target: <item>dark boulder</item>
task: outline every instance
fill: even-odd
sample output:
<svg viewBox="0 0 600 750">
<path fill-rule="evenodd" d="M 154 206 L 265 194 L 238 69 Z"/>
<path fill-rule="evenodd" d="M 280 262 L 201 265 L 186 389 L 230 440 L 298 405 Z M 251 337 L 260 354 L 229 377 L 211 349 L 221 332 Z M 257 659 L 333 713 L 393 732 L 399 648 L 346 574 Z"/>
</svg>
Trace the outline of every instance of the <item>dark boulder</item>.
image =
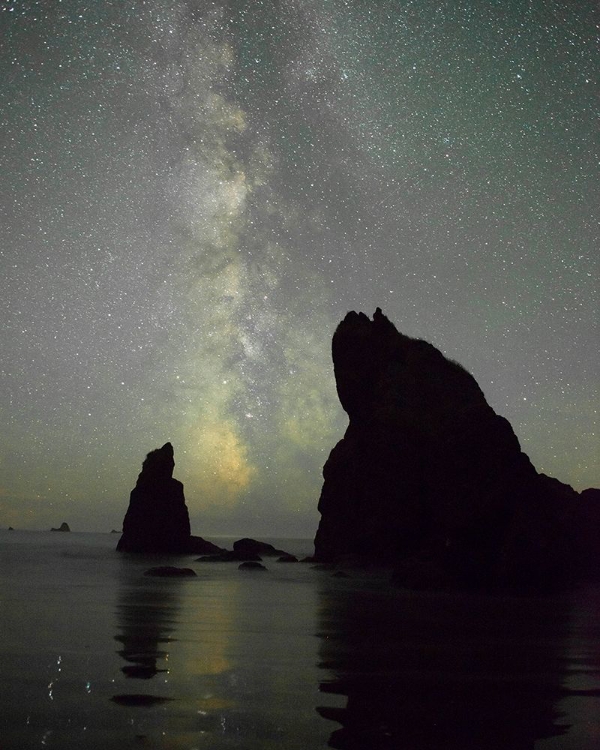
<svg viewBox="0 0 600 750">
<path fill-rule="evenodd" d="M 217 554 L 212 554 L 198 558 L 197 562 L 241 562 L 246 561 L 261 562 L 262 558 L 258 555 L 253 553 L 233 550 L 235 551 L 224 551 Z"/>
<path fill-rule="evenodd" d="M 191 535 L 186 544 L 186 552 L 190 554 L 201 554 L 206 555 L 215 554 L 225 551 L 221 547 L 209 541 L 197 536 Z"/>
<path fill-rule="evenodd" d="M 64 522 L 57 528 L 51 528 L 51 531 L 68 532 L 70 532 L 70 528 L 68 524 Z"/>
<path fill-rule="evenodd" d="M 349 555 L 395 568 L 398 583 L 419 588 L 472 587 L 500 587 L 553 588 L 579 575 L 581 559 L 578 515 L 597 513 L 598 503 L 590 499 L 587 511 L 577 509 L 577 502 L 585 499 L 568 486 L 538 474 L 521 447 L 508 421 L 493 411 L 475 380 L 461 365 L 448 359 L 430 343 L 402 335 L 378 308 L 372 321 L 362 313 L 349 313 L 334 333 L 332 351 L 338 396 L 350 419 L 344 438 L 334 447 L 323 469 L 324 482 L 319 503 L 321 519 L 315 540 L 315 559 L 327 563 Z"/>
<path fill-rule="evenodd" d="M 238 567 L 238 569 L 243 570 L 268 570 L 265 566 L 258 562 L 252 561 L 248 561 L 241 563 Z"/>
<path fill-rule="evenodd" d="M 289 554 L 284 551 L 276 548 L 272 545 L 267 543 L 248 538 L 243 538 L 233 543 L 233 550 L 238 553 L 243 554 L 251 554 L 269 556 L 279 556 Z"/>
<path fill-rule="evenodd" d="M 280 556 L 277 560 L 277 562 L 284 563 L 296 563 L 298 562 L 298 558 L 294 555 L 288 554 L 287 554 Z"/>
<path fill-rule="evenodd" d="M 174 554 L 209 554 L 221 551 L 219 547 L 199 537 L 191 536 L 188 511 L 185 501 L 182 483 L 172 477 L 174 466 L 174 452 L 171 443 L 167 443 L 160 448 L 150 452 L 145 459 L 135 487 L 131 492 L 129 506 L 123 522 L 123 532 L 116 549 L 125 552 Z"/>
</svg>

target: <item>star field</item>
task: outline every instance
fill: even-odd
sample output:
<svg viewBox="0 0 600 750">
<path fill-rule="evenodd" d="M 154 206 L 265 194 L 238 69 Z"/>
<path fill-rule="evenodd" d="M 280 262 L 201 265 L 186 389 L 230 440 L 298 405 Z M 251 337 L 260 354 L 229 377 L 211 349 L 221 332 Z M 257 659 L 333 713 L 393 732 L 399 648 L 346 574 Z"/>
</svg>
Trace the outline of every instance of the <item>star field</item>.
<svg viewBox="0 0 600 750">
<path fill-rule="evenodd" d="M 0 5 L 0 250 L 2 306 L 0 524 L 43 529 L 66 520 L 74 530 L 118 529 L 145 453 L 170 439 L 196 534 L 313 535 L 322 465 L 347 423 L 337 399 L 330 357 L 331 334 L 347 310 L 383 310 L 402 332 L 428 340 L 472 371 L 494 409 L 508 418 L 535 467 L 579 489 L 600 485 L 598 423 L 598 20 L 593 4 L 553 0 L 506 3 L 314 0 L 158 3 L 154 0 L 50 3 L 17 0 Z"/>
</svg>

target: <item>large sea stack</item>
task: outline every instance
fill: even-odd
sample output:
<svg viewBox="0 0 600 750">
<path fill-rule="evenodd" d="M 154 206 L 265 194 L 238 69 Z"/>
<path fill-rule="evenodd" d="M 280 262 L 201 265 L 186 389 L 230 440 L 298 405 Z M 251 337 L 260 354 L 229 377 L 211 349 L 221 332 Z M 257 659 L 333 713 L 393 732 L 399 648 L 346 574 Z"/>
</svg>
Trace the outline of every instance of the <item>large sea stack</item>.
<svg viewBox="0 0 600 750">
<path fill-rule="evenodd" d="M 350 420 L 344 438 L 334 447 L 323 469 L 324 483 L 319 503 L 321 519 L 315 540 L 315 558 L 325 562 L 347 559 L 393 565 L 399 584 L 415 587 L 499 587 L 552 588 L 572 580 L 592 564 L 590 547 L 584 538 L 597 535 L 600 525 L 597 491 L 588 491 L 587 501 L 570 487 L 538 473 L 522 450 L 509 422 L 492 410 L 474 378 L 460 365 L 446 358 L 432 344 L 400 334 L 378 307 L 372 321 L 364 313 L 349 312 L 333 335 L 332 352 L 338 396 Z"/>
<path fill-rule="evenodd" d="M 117 545 L 117 550 L 127 552 L 179 554 L 193 553 L 210 554 L 222 551 L 219 547 L 198 537 L 191 536 L 189 516 L 184 496 L 183 484 L 172 477 L 175 464 L 173 446 L 168 442 L 159 449 L 151 451 L 145 459 L 135 487 L 131 492 L 129 506 L 123 522 L 123 533 Z"/>
</svg>

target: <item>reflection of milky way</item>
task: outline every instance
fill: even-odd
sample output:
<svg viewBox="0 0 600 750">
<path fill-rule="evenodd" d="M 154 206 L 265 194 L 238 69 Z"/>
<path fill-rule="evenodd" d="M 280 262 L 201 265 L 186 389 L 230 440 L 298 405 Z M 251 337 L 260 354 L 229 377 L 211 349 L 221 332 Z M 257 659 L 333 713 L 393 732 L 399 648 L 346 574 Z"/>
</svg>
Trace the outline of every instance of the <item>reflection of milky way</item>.
<svg viewBox="0 0 600 750">
<path fill-rule="evenodd" d="M 197 532 L 312 534 L 323 459 L 345 428 L 330 365 L 329 341 L 336 324 L 349 308 L 372 312 L 378 304 L 404 332 L 429 339 L 472 371 L 494 407 L 510 419 L 537 467 L 581 488 L 597 483 L 595 246 L 592 102 L 597 73 L 592 52 L 592 8 L 535 0 L 524 9 L 458 5 L 330 2 L 238 3 L 114 3 L 89 7 L 76 0 L 53 6 L 29 0 L 3 6 L 0 104 L 3 117 L 0 243 L 4 332 L 0 388 L 4 421 L 0 486 L 0 523 L 44 528 L 68 516 L 71 527 L 107 529 L 118 524 L 144 453 L 170 439 Z"/>
</svg>

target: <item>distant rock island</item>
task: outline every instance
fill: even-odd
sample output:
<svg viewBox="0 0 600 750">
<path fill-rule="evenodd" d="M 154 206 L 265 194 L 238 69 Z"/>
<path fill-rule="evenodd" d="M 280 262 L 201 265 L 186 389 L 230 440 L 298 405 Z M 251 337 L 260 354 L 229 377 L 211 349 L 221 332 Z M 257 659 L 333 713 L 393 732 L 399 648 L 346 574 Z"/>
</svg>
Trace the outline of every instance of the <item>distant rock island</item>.
<svg viewBox="0 0 600 750">
<path fill-rule="evenodd" d="M 177 554 L 211 554 L 222 552 L 221 548 L 201 538 L 191 535 L 189 516 L 183 492 L 183 484 L 172 477 L 175 464 L 173 447 L 169 441 L 160 448 L 150 452 L 145 459 L 135 487 L 131 492 L 129 506 L 123 522 L 123 532 L 116 549 L 123 552 Z"/>
<path fill-rule="evenodd" d="M 315 560 L 322 562 L 349 560 L 393 565 L 398 584 L 414 588 L 474 587 L 479 588 L 552 588 L 573 580 L 600 563 L 597 540 L 600 533 L 600 490 L 589 489 L 580 494 L 569 486 L 538 473 L 522 450 L 509 422 L 494 412 L 474 378 L 459 364 L 448 359 L 430 343 L 401 334 L 378 307 L 371 321 L 364 313 L 350 312 L 339 325 L 331 342 L 337 393 L 350 421 L 343 439 L 334 447 L 323 469 L 324 482 L 318 507 L 321 518 L 315 540 Z"/>
<path fill-rule="evenodd" d="M 65 522 L 64 522 L 57 528 L 51 528 L 51 531 L 69 532 L 71 531 L 69 525 Z"/>
</svg>

